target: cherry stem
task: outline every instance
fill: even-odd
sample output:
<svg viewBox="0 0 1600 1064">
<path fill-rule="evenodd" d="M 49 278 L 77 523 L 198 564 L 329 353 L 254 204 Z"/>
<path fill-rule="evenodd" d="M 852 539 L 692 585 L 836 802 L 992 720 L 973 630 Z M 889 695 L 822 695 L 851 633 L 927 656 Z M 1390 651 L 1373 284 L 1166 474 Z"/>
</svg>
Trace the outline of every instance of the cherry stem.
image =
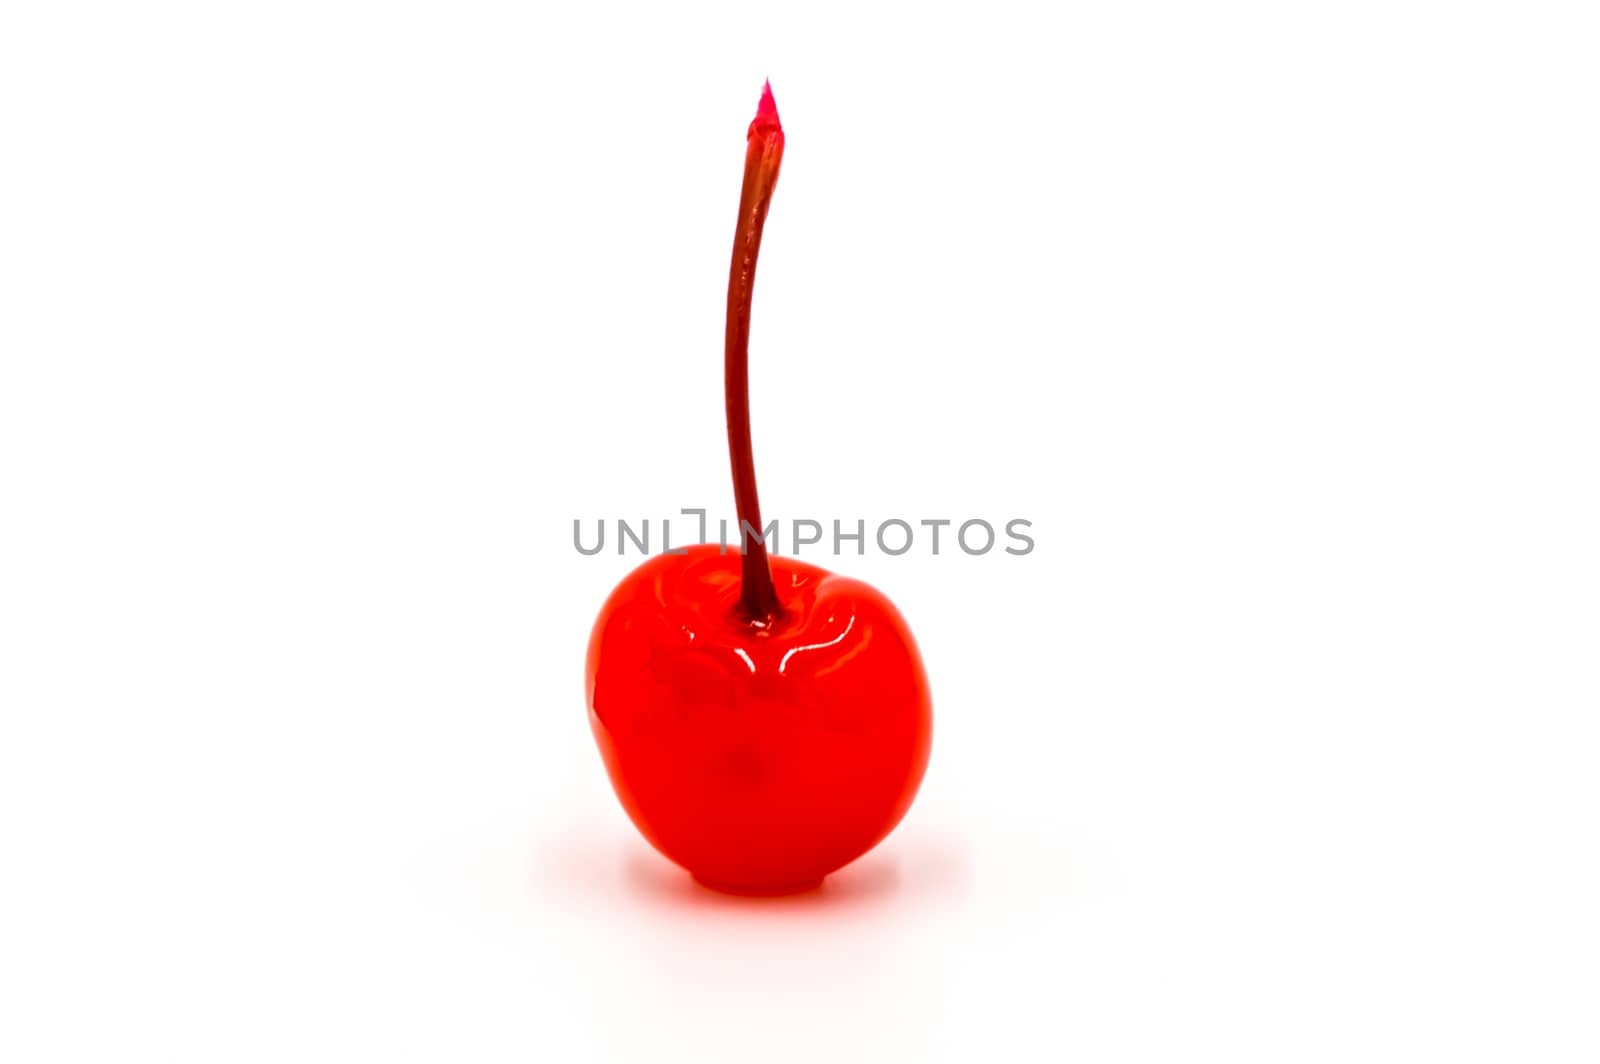
<svg viewBox="0 0 1600 1064">
<path fill-rule="evenodd" d="M 781 613 L 762 531 L 749 416 L 748 353 L 751 308 L 756 266 L 764 224 L 780 169 L 785 139 L 768 83 L 747 134 L 747 153 L 728 289 L 725 353 L 725 394 L 728 439 L 736 505 L 743 548 L 739 613 L 747 621 L 765 623 Z"/>
</svg>

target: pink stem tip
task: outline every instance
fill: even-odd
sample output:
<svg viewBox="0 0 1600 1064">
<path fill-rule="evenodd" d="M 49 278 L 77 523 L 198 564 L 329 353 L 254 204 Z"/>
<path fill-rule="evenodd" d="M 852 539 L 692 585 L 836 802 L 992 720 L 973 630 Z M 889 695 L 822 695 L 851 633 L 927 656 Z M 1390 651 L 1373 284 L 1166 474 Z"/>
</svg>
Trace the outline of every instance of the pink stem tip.
<svg viewBox="0 0 1600 1064">
<path fill-rule="evenodd" d="M 751 123 L 750 132 L 754 133 L 756 129 L 769 126 L 774 127 L 781 131 L 781 124 L 769 80 L 764 85 L 763 91 L 755 118 Z"/>
</svg>

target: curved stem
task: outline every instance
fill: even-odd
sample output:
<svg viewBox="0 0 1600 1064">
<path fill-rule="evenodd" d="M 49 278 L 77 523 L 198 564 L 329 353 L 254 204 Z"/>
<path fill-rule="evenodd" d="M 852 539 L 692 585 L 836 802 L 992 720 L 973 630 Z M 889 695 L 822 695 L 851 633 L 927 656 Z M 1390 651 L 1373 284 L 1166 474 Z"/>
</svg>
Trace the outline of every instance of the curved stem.
<svg viewBox="0 0 1600 1064">
<path fill-rule="evenodd" d="M 746 620 L 768 622 L 781 611 L 762 534 L 750 425 L 748 385 L 748 342 L 755 271 L 764 224 L 781 165 L 784 137 L 769 84 L 764 90 L 757 115 L 749 127 L 745 169 L 728 286 L 725 352 L 725 397 L 730 458 L 743 550 L 739 611 Z M 755 530 L 755 536 L 745 531 L 746 526 Z"/>
</svg>

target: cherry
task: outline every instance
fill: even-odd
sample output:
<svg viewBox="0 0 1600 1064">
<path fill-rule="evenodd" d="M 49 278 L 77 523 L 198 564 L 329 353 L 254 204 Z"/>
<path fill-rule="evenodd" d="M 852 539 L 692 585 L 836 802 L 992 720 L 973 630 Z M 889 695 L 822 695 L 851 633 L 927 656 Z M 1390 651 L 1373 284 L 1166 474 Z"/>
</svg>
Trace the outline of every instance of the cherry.
<svg viewBox="0 0 1600 1064">
<path fill-rule="evenodd" d="M 767 894 L 809 889 L 883 840 L 908 810 L 926 769 L 931 743 L 931 701 L 922 661 L 905 621 L 889 600 L 871 586 L 800 561 L 769 556 L 760 537 L 745 534 L 742 552 L 705 544 L 651 558 L 623 579 L 604 604 L 592 630 L 586 661 L 586 689 L 591 725 L 610 778 L 624 809 L 648 841 L 710 888 L 736 893 Z M 762 529 L 751 445 L 747 375 L 751 298 L 762 231 L 781 163 L 784 136 L 769 85 L 748 131 L 745 172 L 729 282 L 725 358 L 727 426 L 737 511 L 743 528 Z"/>
</svg>

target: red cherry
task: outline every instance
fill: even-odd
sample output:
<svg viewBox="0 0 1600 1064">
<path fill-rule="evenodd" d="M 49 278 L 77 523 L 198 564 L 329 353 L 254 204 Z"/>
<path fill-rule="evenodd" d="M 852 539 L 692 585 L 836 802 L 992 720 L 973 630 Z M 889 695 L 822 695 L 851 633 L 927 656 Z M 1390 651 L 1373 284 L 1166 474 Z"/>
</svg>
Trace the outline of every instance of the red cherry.
<svg viewBox="0 0 1600 1064">
<path fill-rule="evenodd" d="M 710 544 L 652 558 L 624 579 L 604 605 L 589 643 L 587 671 L 591 723 L 616 792 L 634 823 L 652 844 L 707 885 L 737 892 L 777 892 L 808 887 L 867 851 L 891 831 L 908 809 L 926 769 L 931 739 L 931 702 L 921 659 L 904 620 L 887 598 L 869 585 L 784 557 L 772 561 L 782 613 L 760 628 L 737 615 L 740 557 Z"/>
<path fill-rule="evenodd" d="M 908 810 L 926 769 L 931 742 L 931 700 L 921 658 L 904 620 L 885 596 L 868 585 L 795 560 L 769 557 L 761 539 L 747 536 L 742 554 L 706 544 L 651 558 L 623 580 L 603 605 L 589 641 L 585 686 L 591 723 L 614 788 L 632 821 L 655 847 L 710 887 L 738 893 L 779 893 L 807 888 L 867 851 L 889 833 Z M 745 173 L 729 283 L 725 369 L 729 445 L 738 515 L 745 526 L 762 529 L 750 437 L 747 376 L 750 305 L 761 235 L 783 153 L 783 133 L 769 85 L 749 129 Z"/>
</svg>

